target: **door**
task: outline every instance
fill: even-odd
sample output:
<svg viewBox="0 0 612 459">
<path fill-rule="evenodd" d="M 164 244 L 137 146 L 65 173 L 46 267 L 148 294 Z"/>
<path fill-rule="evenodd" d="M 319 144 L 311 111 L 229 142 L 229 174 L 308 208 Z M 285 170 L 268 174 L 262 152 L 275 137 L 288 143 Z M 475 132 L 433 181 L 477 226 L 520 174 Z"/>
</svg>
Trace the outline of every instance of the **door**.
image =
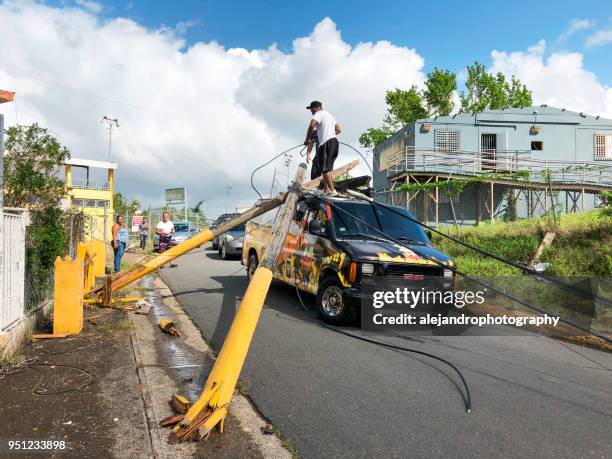
<svg viewBox="0 0 612 459">
<path fill-rule="evenodd" d="M 483 133 L 481 136 L 481 170 L 495 170 L 496 166 L 495 159 L 496 161 L 497 143 L 497 134 Z"/>
</svg>

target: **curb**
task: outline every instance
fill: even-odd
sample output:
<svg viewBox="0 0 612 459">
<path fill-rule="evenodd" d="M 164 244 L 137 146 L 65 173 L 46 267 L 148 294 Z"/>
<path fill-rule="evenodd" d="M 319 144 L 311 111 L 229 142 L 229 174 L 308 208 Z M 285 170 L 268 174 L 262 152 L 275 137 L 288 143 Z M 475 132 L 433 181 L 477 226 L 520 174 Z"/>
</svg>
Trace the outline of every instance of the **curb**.
<svg viewBox="0 0 612 459">
<path fill-rule="evenodd" d="M 153 457 L 157 459 L 163 457 L 162 450 L 163 452 L 161 436 L 159 431 L 151 397 L 147 378 L 144 370 L 139 343 L 135 332 L 136 324 L 134 323 L 132 314 L 127 314 L 132 326 L 130 333 L 130 338 L 136 366 L 136 371 L 139 382 L 142 388 L 142 398 L 144 411 L 147 422 L 147 426 Z"/>
</svg>

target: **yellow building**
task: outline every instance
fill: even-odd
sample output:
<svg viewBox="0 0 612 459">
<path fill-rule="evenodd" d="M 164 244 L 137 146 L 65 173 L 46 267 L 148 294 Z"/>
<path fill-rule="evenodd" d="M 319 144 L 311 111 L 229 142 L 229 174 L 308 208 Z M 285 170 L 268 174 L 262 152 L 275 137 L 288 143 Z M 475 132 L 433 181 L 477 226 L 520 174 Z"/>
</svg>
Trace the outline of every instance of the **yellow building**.
<svg viewBox="0 0 612 459">
<path fill-rule="evenodd" d="M 113 200 L 114 188 L 114 173 L 117 168 L 117 163 L 75 158 L 71 158 L 65 165 L 65 181 L 68 192 L 66 207 L 82 210 L 87 217 L 85 231 L 86 238 L 90 240 L 96 239 L 105 241 L 109 241 L 111 237 L 111 229 L 113 224 L 114 206 Z M 77 168 L 84 169 L 84 178 L 74 178 L 73 174 Z M 93 174 L 97 178 L 91 178 Z"/>
</svg>

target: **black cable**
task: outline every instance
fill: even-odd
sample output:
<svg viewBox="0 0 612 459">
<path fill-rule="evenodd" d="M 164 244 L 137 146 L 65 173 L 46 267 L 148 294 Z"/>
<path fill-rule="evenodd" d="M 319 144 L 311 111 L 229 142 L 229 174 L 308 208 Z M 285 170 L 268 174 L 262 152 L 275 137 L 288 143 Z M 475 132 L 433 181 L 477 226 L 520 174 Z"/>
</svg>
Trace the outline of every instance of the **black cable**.
<svg viewBox="0 0 612 459">
<path fill-rule="evenodd" d="M 465 404 L 467 413 L 471 413 L 471 394 L 467 383 L 461 371 L 452 363 L 436 355 L 410 348 L 395 345 L 353 334 L 333 327 L 321 321 L 320 325 L 324 328 L 343 335 L 359 340 L 391 349 L 404 351 L 414 353 L 435 359 L 451 367 L 459 376 L 464 386 L 466 393 Z M 297 271 L 293 271 L 296 276 L 296 280 L 295 285 L 297 296 L 305 311 L 313 315 L 315 314 L 307 307 L 302 299 L 301 294 L 298 287 L 299 283 L 297 280 Z M 300 238 L 304 234 L 306 221 L 304 218 L 304 222 L 302 225 Z"/>
<path fill-rule="evenodd" d="M 268 161 L 255 169 L 253 171 L 250 178 L 251 186 L 254 190 L 259 196 L 260 200 L 264 200 L 261 194 L 256 188 L 254 185 L 253 180 L 254 174 L 259 170 L 266 166 L 279 157 L 291 151 L 300 147 L 302 147 L 302 149 L 306 148 L 303 144 L 299 144 L 278 154 L 273 157 Z"/>
<path fill-rule="evenodd" d="M 542 314 L 550 314 L 550 312 L 528 303 L 523 300 L 497 288 L 492 285 L 483 282 L 459 271 L 456 267 L 447 265 L 428 255 L 421 253 L 417 249 L 410 247 L 404 243 L 388 235 L 381 230 L 373 226 L 330 201 L 323 196 L 319 198 L 327 203 L 332 207 L 348 215 L 352 218 L 379 233 L 389 240 L 416 253 L 418 255 L 446 269 L 448 269 L 477 284 L 485 288 L 489 288 L 519 304 Z M 566 319 L 556 316 L 560 321 L 587 333 L 612 343 L 612 339 L 580 325 Z M 414 220 L 401 213 L 397 212 L 399 216 L 404 216 L 414 221 Z"/>
<path fill-rule="evenodd" d="M 366 165 L 369 169 L 372 176 L 372 178 L 374 174 L 372 168 L 367 160 L 362 154 L 362 153 L 352 146 L 348 144 L 343 142 L 339 142 L 339 143 L 348 147 L 352 149 L 359 154 L 359 155 L 364 161 Z"/>
<path fill-rule="evenodd" d="M 565 289 L 573 293 L 578 292 L 584 296 L 598 300 L 598 301 L 612 305 L 612 300 L 600 296 L 592 292 L 588 292 L 580 288 L 564 282 L 558 279 L 551 277 L 539 272 L 532 268 L 512 261 L 486 251 L 477 247 L 471 245 L 444 233 L 417 220 L 405 214 L 398 211 L 392 207 L 375 201 L 370 201 L 372 204 L 380 206 L 419 225 L 448 239 L 474 251 L 480 254 L 494 259 L 508 265 L 540 278 L 551 283 L 556 284 Z"/>
</svg>

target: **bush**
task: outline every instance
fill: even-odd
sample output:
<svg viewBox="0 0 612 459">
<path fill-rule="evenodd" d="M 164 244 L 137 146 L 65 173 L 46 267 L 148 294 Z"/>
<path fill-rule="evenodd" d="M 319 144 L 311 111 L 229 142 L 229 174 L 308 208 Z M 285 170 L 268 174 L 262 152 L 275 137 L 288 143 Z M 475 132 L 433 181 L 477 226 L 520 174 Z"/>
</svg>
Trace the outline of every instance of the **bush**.
<svg viewBox="0 0 612 459">
<path fill-rule="evenodd" d="M 37 306 L 40 301 L 45 298 L 50 291 L 52 286 L 51 282 L 54 263 L 57 256 L 63 256 L 67 250 L 65 229 L 63 223 L 63 213 L 60 209 L 52 207 L 31 212 L 31 223 L 26 230 L 26 308 L 30 309 Z"/>
</svg>

